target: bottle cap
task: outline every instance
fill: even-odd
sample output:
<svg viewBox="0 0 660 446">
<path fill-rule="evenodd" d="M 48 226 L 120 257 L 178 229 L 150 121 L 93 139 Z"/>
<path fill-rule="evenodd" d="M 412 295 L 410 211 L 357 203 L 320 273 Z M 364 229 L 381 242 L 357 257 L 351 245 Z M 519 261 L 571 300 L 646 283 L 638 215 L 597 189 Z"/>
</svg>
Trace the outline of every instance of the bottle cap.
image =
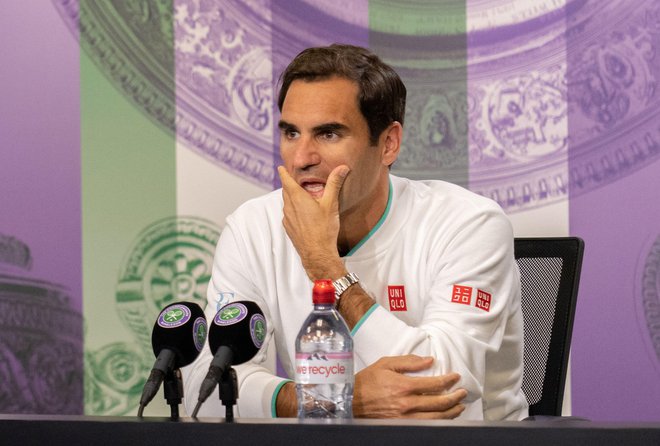
<svg viewBox="0 0 660 446">
<path fill-rule="evenodd" d="M 326 279 L 314 280 L 313 294 L 312 295 L 313 304 L 335 304 L 335 289 L 332 280 Z"/>
</svg>

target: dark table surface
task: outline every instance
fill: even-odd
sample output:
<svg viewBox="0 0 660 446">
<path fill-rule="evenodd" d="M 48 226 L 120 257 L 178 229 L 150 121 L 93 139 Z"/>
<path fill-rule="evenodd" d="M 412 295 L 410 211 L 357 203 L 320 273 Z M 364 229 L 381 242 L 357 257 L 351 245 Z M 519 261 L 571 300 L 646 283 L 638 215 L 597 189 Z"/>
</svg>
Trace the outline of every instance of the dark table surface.
<svg viewBox="0 0 660 446">
<path fill-rule="evenodd" d="M 448 444 L 457 445 L 486 444 L 490 446 L 523 444 L 536 445 L 554 445 L 595 444 L 599 446 L 616 445 L 660 445 L 660 422 L 597 422 L 572 418 L 529 420 L 518 422 L 464 422 L 460 421 L 352 420 L 340 422 L 302 422 L 295 419 L 238 419 L 230 423 L 222 419 L 205 418 L 197 420 L 188 418 L 172 421 L 167 418 L 153 417 L 54 416 L 46 415 L 0 415 L 0 444 L 32 445 L 36 444 L 49 446 L 83 444 L 97 445 L 206 444 L 239 445 L 268 445 L 272 444 L 321 446 L 326 445 L 338 446 L 351 445 L 369 446 L 374 445 L 398 445 L 415 446 Z"/>
</svg>

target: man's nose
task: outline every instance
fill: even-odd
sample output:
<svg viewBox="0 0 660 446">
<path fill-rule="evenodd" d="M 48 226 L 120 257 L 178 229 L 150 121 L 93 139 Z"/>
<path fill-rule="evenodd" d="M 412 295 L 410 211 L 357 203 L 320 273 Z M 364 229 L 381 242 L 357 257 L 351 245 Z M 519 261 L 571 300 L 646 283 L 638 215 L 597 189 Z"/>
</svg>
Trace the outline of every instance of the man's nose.
<svg viewBox="0 0 660 446">
<path fill-rule="evenodd" d="M 312 138 L 305 137 L 301 137 L 297 142 L 294 148 L 293 167 L 299 169 L 305 169 L 318 164 L 322 161 L 317 146 Z"/>
</svg>

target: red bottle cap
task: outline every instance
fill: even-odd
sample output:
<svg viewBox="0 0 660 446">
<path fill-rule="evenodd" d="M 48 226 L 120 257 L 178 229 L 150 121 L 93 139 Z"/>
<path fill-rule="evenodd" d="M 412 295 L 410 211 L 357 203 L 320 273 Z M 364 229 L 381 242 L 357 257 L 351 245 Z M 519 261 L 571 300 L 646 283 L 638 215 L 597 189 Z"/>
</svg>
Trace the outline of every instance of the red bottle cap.
<svg viewBox="0 0 660 446">
<path fill-rule="evenodd" d="M 313 299 L 313 304 L 335 304 L 335 289 L 333 284 L 330 279 L 321 279 L 319 280 L 315 280 L 314 283 L 312 299 Z"/>
</svg>

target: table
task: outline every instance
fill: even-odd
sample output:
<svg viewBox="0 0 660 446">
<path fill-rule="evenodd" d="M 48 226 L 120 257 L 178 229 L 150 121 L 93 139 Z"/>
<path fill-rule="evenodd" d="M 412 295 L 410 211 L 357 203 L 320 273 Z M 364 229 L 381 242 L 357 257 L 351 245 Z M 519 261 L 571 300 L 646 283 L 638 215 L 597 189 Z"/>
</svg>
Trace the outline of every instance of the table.
<svg viewBox="0 0 660 446">
<path fill-rule="evenodd" d="M 139 418 L 133 417 L 19 415 L 0 415 L 0 444 L 53 446 L 82 444 L 91 445 L 182 445 L 186 444 L 205 445 L 279 445 L 342 446 L 403 445 L 407 446 L 442 445 L 542 445 L 596 444 L 600 446 L 615 445 L 660 445 L 660 423 L 610 423 L 567 419 L 512 422 L 490 422 L 375 420 L 352 420 L 341 422 L 302 422 L 295 419 L 238 419 L 230 424 L 221 419 L 199 419 L 182 418 L 178 421 L 171 421 L 167 418 L 151 417 Z"/>
</svg>

